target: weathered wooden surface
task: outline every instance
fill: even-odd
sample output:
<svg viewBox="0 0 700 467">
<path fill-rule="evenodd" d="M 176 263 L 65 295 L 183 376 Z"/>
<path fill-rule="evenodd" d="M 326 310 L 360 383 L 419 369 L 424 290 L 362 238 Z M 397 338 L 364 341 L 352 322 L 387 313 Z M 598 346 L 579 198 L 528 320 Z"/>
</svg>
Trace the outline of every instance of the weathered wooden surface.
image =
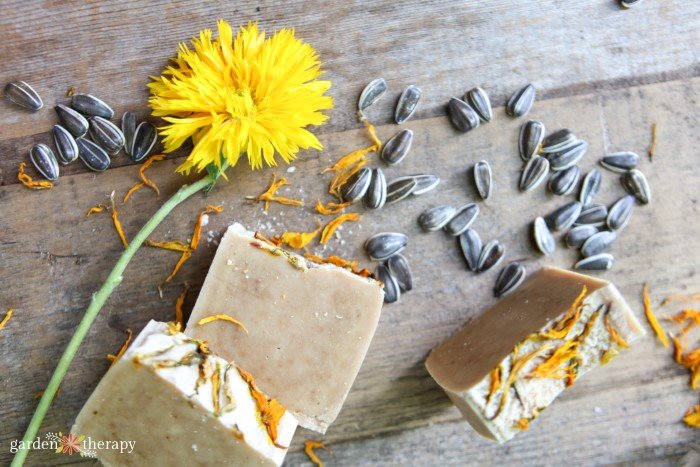
<svg viewBox="0 0 700 467">
<path fill-rule="evenodd" d="M 405 231 L 412 238 L 408 250 L 417 286 L 397 304 L 386 307 L 370 351 L 341 415 L 326 435 L 334 454 L 320 453 L 331 464 L 457 464 L 668 463 L 682 455 L 697 434 L 679 423 L 684 410 L 698 400 L 688 387 L 686 373 L 671 362 L 670 353 L 649 338 L 604 369 L 587 375 L 536 421 L 530 431 L 501 447 L 480 439 L 464 422 L 421 365 L 428 350 L 493 301 L 490 292 L 497 270 L 476 277 L 466 271 L 453 240 L 440 233 L 422 234 L 414 220 L 424 208 L 443 202 L 459 205 L 476 198 L 464 172 L 477 160 L 488 159 L 494 168 L 496 189 L 474 226 L 486 238 L 498 237 L 507 244 L 509 259 L 526 258 L 528 269 L 544 263 L 570 267 L 575 253 L 559 248 L 552 259 L 539 260 L 528 240 L 528 221 L 564 202 L 543 192 L 520 194 L 515 190 L 520 164 L 515 143 L 521 120 L 510 120 L 499 107 L 494 122 L 466 135 L 457 134 L 441 114 L 444 100 L 478 82 L 502 99 L 505 93 L 530 78 L 543 90 L 531 116 L 543 120 L 550 130 L 567 126 L 591 144 L 581 169 L 588 170 L 605 151 L 628 149 L 645 154 L 653 121 L 660 127 L 656 161 L 642 161 L 655 197 L 651 206 L 638 208 L 614 249 L 618 261 L 609 275 L 639 313 L 641 283 L 649 280 L 655 301 L 669 293 L 700 290 L 697 265 L 700 258 L 697 156 L 700 85 L 697 51 L 698 29 L 691 19 L 700 5 L 650 1 L 633 11 L 620 11 L 613 2 L 578 2 L 565 8 L 556 2 L 494 2 L 485 4 L 386 6 L 296 4 L 280 7 L 237 4 L 234 14 L 221 5 L 149 6 L 149 15 L 135 8 L 142 3 L 86 6 L 69 13 L 58 4 L 36 6 L 14 3 L 0 22 L 8 38 L 2 50 L 2 80 L 24 77 L 47 87 L 42 94 L 47 105 L 59 100 L 69 85 L 101 95 L 118 109 L 144 109 L 146 76 L 157 72 L 178 42 L 223 15 L 234 22 L 258 18 L 266 28 L 293 25 L 319 49 L 335 87 L 336 109 L 321 136 L 325 152 L 303 154 L 294 173 L 286 174 L 292 185 L 287 195 L 306 199 L 304 210 L 273 205 L 268 213 L 243 198 L 263 191 L 273 172 L 284 175 L 284 168 L 253 173 L 240 165 L 207 197 L 198 195 L 175 211 L 151 238 L 186 239 L 197 213 L 206 204 L 224 204 L 225 212 L 211 216 L 205 230 L 210 236 L 160 298 L 156 286 L 178 258 L 174 253 L 143 248 L 127 270 L 125 280 L 102 311 L 73 365 L 41 431 L 65 431 L 109 364 L 103 357 L 119 348 L 126 328 L 138 330 L 150 319 L 172 320 L 174 301 L 186 280 L 193 285 L 185 310 L 190 309 L 225 226 L 235 220 L 270 234 L 314 227 L 313 204 L 326 188 L 316 175 L 339 155 L 368 143 L 352 114 L 358 89 L 374 75 L 386 76 L 395 94 L 410 81 L 422 86 L 425 95 L 417 118 L 407 124 L 417 134 L 411 154 L 398 167 L 385 169 L 389 179 L 405 173 L 433 172 L 444 179 L 437 191 L 364 215 L 360 224 L 348 224 L 325 251 L 360 258 L 363 239 L 384 229 Z M 137 180 L 135 166 L 115 168 L 96 176 L 77 166 L 51 192 L 31 192 L 14 183 L 15 167 L 33 141 L 46 139 L 54 117 L 49 109 L 34 115 L 16 111 L 3 102 L 0 130 L 0 246 L 0 311 L 13 306 L 17 313 L 0 335 L 0 404 L 4 422 L 0 427 L 0 463 L 9 461 L 9 441 L 21 437 L 36 402 L 34 393 L 42 389 L 88 302 L 118 257 L 121 247 L 107 215 L 83 216 L 114 189 L 119 197 Z M 143 189 L 119 209 L 129 237 L 183 180 L 171 173 L 180 161 L 157 163 L 150 172 L 161 186 L 161 197 Z M 605 172 L 600 201 L 610 202 L 623 193 L 615 175 Z M 29 454 L 32 465 L 65 464 L 76 460 L 46 451 Z M 287 461 L 292 466 L 306 461 L 299 447 L 315 434 L 300 430 Z M 374 121 L 387 122 L 393 104 L 386 97 L 370 114 Z M 92 45 L 76 48 L 75 30 L 91 39 Z M 381 138 L 392 136 L 396 125 L 380 126 Z M 55 39 L 50 55 L 38 44 Z"/>
</svg>

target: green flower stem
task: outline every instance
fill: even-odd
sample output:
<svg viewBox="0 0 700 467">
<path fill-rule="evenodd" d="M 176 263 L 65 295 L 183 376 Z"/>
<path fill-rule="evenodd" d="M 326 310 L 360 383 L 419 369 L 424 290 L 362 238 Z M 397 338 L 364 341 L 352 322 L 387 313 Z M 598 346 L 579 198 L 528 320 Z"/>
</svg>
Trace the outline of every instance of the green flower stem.
<svg viewBox="0 0 700 467">
<path fill-rule="evenodd" d="M 91 326 L 104 304 L 115 288 L 119 286 L 123 279 L 122 275 L 131 259 L 146 239 L 173 209 L 192 195 L 213 185 L 219 175 L 226 169 L 222 168 L 218 173 L 206 176 L 191 185 L 183 185 L 151 218 L 142 228 L 132 240 L 97 293 L 93 295 L 91 302 L 61 357 L 32 417 L 21 444 L 25 445 L 35 439 L 41 424 L 61 383 L 65 376 L 69 366 L 86 336 Z M 28 449 L 19 449 L 13 459 L 10 467 L 19 467 L 23 465 L 28 453 Z"/>
</svg>

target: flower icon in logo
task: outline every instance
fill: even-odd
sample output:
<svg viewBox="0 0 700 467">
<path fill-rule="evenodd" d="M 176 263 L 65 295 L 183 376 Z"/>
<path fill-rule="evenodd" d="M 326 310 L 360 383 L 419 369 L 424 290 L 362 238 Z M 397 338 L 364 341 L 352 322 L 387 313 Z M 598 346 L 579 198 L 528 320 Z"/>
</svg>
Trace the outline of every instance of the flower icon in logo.
<svg viewBox="0 0 700 467">
<path fill-rule="evenodd" d="M 59 444 L 56 453 L 63 453 L 71 455 L 80 452 L 85 435 L 81 435 L 77 436 L 71 433 L 64 436 L 59 432 Z"/>
</svg>

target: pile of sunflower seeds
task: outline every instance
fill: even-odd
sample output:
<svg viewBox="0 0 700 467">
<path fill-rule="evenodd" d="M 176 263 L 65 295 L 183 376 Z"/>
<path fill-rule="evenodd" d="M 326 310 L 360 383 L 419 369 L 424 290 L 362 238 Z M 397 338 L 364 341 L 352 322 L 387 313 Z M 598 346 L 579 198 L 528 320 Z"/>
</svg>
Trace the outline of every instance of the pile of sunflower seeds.
<svg viewBox="0 0 700 467">
<path fill-rule="evenodd" d="M 90 94 L 76 94 L 71 97 L 70 105 L 58 104 L 54 107 L 60 122 L 53 127 L 53 136 L 56 153 L 47 144 L 37 144 L 30 149 L 30 160 L 39 173 L 48 180 L 54 181 L 58 179 L 60 172 L 59 165 L 67 165 L 79 158 L 88 169 L 101 172 L 107 169 L 111 162 L 111 157 L 119 153 L 122 148 L 134 161 L 139 162 L 149 155 L 157 141 L 157 132 L 154 126 L 147 122 L 138 123 L 137 116 L 132 112 L 126 112 L 122 117 L 121 128 L 110 121 L 114 115 L 112 108 L 102 100 Z M 35 90 L 24 81 L 15 81 L 7 84 L 4 89 L 4 95 L 12 102 L 19 106 L 32 111 L 37 111 L 43 107 L 43 101 Z"/>
<path fill-rule="evenodd" d="M 372 260 L 381 262 L 375 270 L 375 277 L 384 284 L 384 303 L 393 303 L 399 300 L 401 293 L 409 291 L 413 288 L 412 276 L 408 261 L 400 252 L 408 245 L 408 238 L 405 234 L 393 232 L 383 232 L 374 235 L 367 240 L 364 245 L 366 253 Z"/>
</svg>

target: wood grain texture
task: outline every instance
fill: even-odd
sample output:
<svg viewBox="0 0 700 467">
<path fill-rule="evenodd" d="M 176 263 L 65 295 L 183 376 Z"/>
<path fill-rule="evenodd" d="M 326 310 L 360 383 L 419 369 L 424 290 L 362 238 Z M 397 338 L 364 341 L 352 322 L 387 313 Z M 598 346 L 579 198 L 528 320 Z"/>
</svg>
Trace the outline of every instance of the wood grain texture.
<svg viewBox="0 0 700 467">
<path fill-rule="evenodd" d="M 399 166 L 385 169 L 388 178 L 419 172 L 437 173 L 443 181 L 435 192 L 365 214 L 359 224 L 346 224 L 338 239 L 313 251 L 364 259 L 362 241 L 380 230 L 401 230 L 411 237 L 407 253 L 415 275 L 415 290 L 384 310 L 375 339 L 342 413 L 325 437 L 334 453 L 320 456 L 337 465 L 377 464 L 412 465 L 615 463 L 667 464 L 680 457 L 697 434 L 680 423 L 683 412 L 698 399 L 687 386 L 687 373 L 672 363 L 669 353 L 650 337 L 602 370 L 590 373 L 533 423 L 532 430 L 501 447 L 480 439 L 464 422 L 423 368 L 426 352 L 494 300 L 490 292 L 497 270 L 477 276 L 467 272 L 453 238 L 420 232 L 415 220 L 423 209 L 443 202 L 460 205 L 477 199 L 466 172 L 477 160 L 486 159 L 493 165 L 496 187 L 474 226 L 485 239 L 498 237 L 506 244 L 508 259 L 525 258 L 528 270 L 547 263 L 570 268 L 576 255 L 560 246 L 551 260 L 540 259 L 528 241 L 529 222 L 565 201 L 543 191 L 521 195 L 516 188 L 520 165 L 515 138 L 523 119 L 511 120 L 499 106 L 493 122 L 465 135 L 456 133 L 442 114 L 443 101 L 480 82 L 501 104 L 509 91 L 530 79 L 543 91 L 530 117 L 543 120 L 549 131 L 566 126 L 590 142 L 589 152 L 580 167 L 586 172 L 605 151 L 630 149 L 645 154 L 653 121 L 659 125 L 656 161 L 641 161 L 655 197 L 650 207 L 639 207 L 613 250 L 618 262 L 606 277 L 614 281 L 639 313 L 641 282 L 649 281 L 655 303 L 669 293 L 700 291 L 700 253 L 697 157 L 700 89 L 697 16 L 700 4 L 673 2 L 646 2 L 637 9 L 623 12 L 612 2 L 581 2 L 565 7 L 556 2 L 478 2 L 388 5 L 291 3 L 283 7 L 265 3 L 165 4 L 134 2 L 84 4 L 69 11 L 59 2 L 34 5 L 12 1 L 0 22 L 0 30 L 7 31 L 1 79 L 37 77 L 47 107 L 61 99 L 68 85 L 101 95 L 120 111 L 131 108 L 144 113 L 146 76 L 158 72 L 177 42 L 224 16 L 234 22 L 258 17 L 265 28 L 293 26 L 317 47 L 327 63 L 336 103 L 330 124 L 321 130 L 324 153 L 303 153 L 293 173 L 269 169 L 253 174 L 240 165 L 208 196 L 198 195 L 176 210 L 152 236 L 156 240 L 189 238 L 195 217 L 204 204 L 223 204 L 225 212 L 211 216 L 202 245 L 160 299 L 156 286 L 178 260 L 175 253 L 143 248 L 127 270 L 125 280 L 101 313 L 74 363 L 41 431 L 65 431 L 109 365 L 104 356 L 120 347 L 126 329 L 140 330 L 149 319 L 172 320 L 175 300 L 186 280 L 192 287 L 185 309 L 190 310 L 223 230 L 233 220 L 270 234 L 315 227 L 314 202 L 326 190 L 317 173 L 340 155 L 369 143 L 352 114 L 362 84 L 375 75 L 386 76 L 395 95 L 410 81 L 422 85 L 424 96 L 417 116 L 405 125 L 416 132 L 412 152 Z M 122 250 L 107 214 L 83 215 L 115 189 L 118 199 L 137 179 L 135 166 L 125 166 L 126 156 L 105 174 L 93 175 L 74 164 L 50 192 L 31 192 L 14 183 L 15 168 L 33 142 L 46 139 L 54 118 L 52 110 L 30 115 L 10 108 L 3 99 L 0 134 L 0 242 L 0 314 L 12 306 L 17 312 L 0 335 L 0 408 L 0 465 L 9 462 L 9 441 L 21 437 L 36 403 L 33 394 L 42 389 L 89 301 Z M 131 236 L 183 180 L 172 173 L 180 160 L 167 160 L 148 169 L 163 193 L 140 190 L 127 205 L 118 204 L 127 235 Z M 269 213 L 243 198 L 263 191 L 272 173 L 285 174 L 293 185 L 281 192 L 307 201 L 304 210 L 272 205 Z M 46 451 L 30 453 L 29 465 L 69 465 L 76 460 Z M 606 172 L 599 200 L 608 204 L 623 194 L 616 175 Z M 303 440 L 318 436 L 300 429 L 288 458 L 288 465 L 304 464 Z M 393 108 L 391 96 L 370 110 L 371 120 L 387 123 Z M 398 130 L 393 124 L 378 127 L 383 140 Z M 76 46 L 75 35 L 94 39 L 90 47 Z M 629 84 L 668 81 L 650 86 Z"/>
</svg>

